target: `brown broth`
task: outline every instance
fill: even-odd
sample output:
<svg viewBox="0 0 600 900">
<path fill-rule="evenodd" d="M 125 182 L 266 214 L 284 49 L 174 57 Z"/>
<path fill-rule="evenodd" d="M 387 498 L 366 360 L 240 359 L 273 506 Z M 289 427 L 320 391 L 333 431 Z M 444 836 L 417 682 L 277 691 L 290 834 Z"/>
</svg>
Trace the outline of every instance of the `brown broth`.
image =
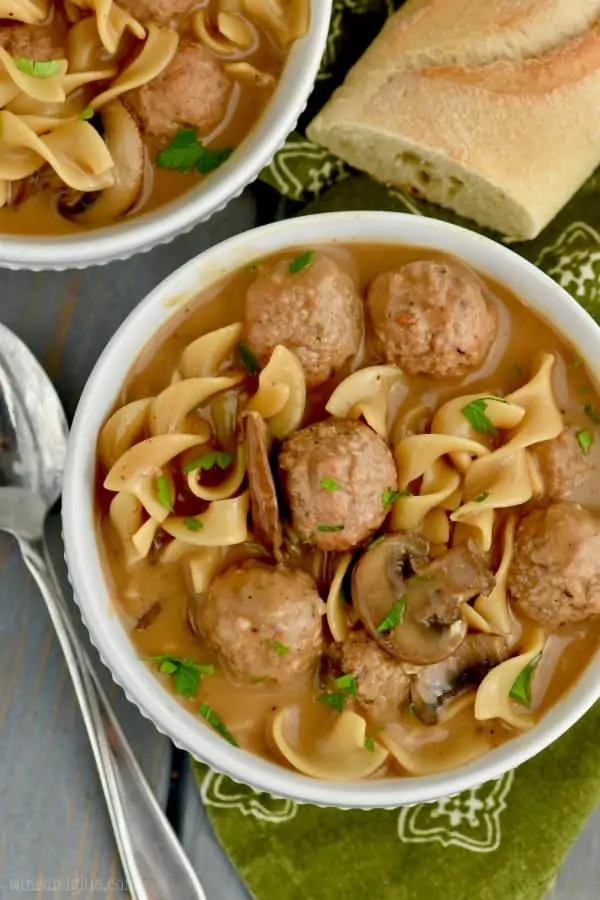
<svg viewBox="0 0 600 900">
<path fill-rule="evenodd" d="M 532 313 L 506 288 L 485 278 L 489 301 L 497 307 L 499 326 L 497 339 L 482 369 L 461 380 L 433 381 L 424 377 L 411 378 L 409 395 L 401 395 L 396 405 L 399 411 L 424 403 L 434 409 L 450 398 L 466 393 L 509 393 L 529 379 L 531 362 L 537 350 L 555 354 L 554 389 L 565 423 L 593 430 L 594 426 L 582 411 L 585 404 L 600 405 L 589 375 L 577 361 L 575 352 L 545 321 Z M 160 565 L 152 555 L 127 572 L 118 541 L 106 515 L 107 493 L 99 487 L 97 528 L 111 595 L 141 657 L 169 654 L 217 664 L 218 660 L 188 625 L 189 612 L 198 602 L 180 564 Z M 134 364 L 119 399 L 119 405 L 154 395 L 168 385 L 184 347 L 199 335 L 242 319 L 245 292 L 255 273 L 247 267 L 205 291 L 188 303 L 151 341 Z M 214 709 L 244 748 L 283 764 L 267 740 L 265 724 L 273 711 L 291 703 L 300 706 L 312 724 L 300 738 L 308 744 L 316 739 L 318 730 L 335 720 L 336 713 L 314 702 L 320 691 L 316 678 L 283 690 L 273 690 L 262 685 L 248 686 L 234 684 L 220 668 L 214 676 L 203 679 L 198 697 Z M 533 713 L 539 718 L 572 688 L 600 646 L 600 622 L 548 638 L 543 661 L 534 680 Z M 413 737 L 421 755 L 433 764 L 447 753 L 484 737 L 491 746 L 501 745 L 518 733 L 500 721 L 477 722 L 469 708 L 436 728 L 420 726 Z M 354 273 L 363 291 L 376 274 L 415 259 L 440 259 L 442 254 L 411 247 L 330 245 L 323 248 Z M 309 396 L 306 422 L 324 418 L 324 405 L 334 386 L 347 372 Z M 574 497 L 588 507 L 600 511 L 600 479 L 590 478 Z M 309 571 L 318 571 L 321 595 L 326 597 L 327 581 L 322 563 L 310 549 L 299 563 Z M 364 351 L 350 369 L 380 362 L 368 333 Z M 161 611 L 146 628 L 137 628 L 135 624 L 157 603 Z M 225 565 L 252 553 L 248 548 L 233 548 L 228 552 Z M 600 461 L 600 440 L 596 441 L 590 455 L 595 468 Z M 398 776 L 398 769 L 390 763 L 378 774 Z M 193 712 L 197 710 L 198 699 L 182 702 Z M 166 688 L 171 689 L 170 678 L 159 675 Z M 294 255 L 292 250 L 269 261 Z"/>
<path fill-rule="evenodd" d="M 254 23 L 260 39 L 251 53 L 236 55 L 235 61 L 245 61 L 273 77 L 274 85 L 261 86 L 240 80 L 234 82 L 232 96 L 223 121 L 202 143 L 213 149 L 237 148 L 256 125 L 273 95 L 285 64 L 287 53 L 259 23 Z M 61 215 L 58 208 L 58 197 L 55 191 L 45 189 L 30 195 L 17 205 L 0 208 L 0 234 L 31 235 L 65 235 L 82 233 L 93 229 Z M 141 194 L 132 210 L 118 221 L 122 222 L 165 206 L 197 187 L 207 177 L 193 172 L 185 174 L 156 167 L 153 162 L 160 147 L 143 135 L 146 157 L 144 182 Z M 216 14 L 221 6 L 220 0 L 205 0 L 193 9 L 206 7 L 208 11 Z M 189 16 L 173 22 L 183 36 L 190 33 Z M 121 60 L 122 67 L 131 60 L 134 44 L 131 40 Z M 65 26 L 56 18 L 46 26 L 50 29 Z M 93 93 L 87 93 L 86 104 L 92 99 Z"/>
</svg>

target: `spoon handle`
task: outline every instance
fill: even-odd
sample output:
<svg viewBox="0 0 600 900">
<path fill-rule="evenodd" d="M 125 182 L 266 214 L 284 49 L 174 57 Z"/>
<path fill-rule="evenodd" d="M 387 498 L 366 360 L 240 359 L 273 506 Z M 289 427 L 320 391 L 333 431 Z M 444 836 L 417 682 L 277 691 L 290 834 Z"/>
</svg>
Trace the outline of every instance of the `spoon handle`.
<svg viewBox="0 0 600 900">
<path fill-rule="evenodd" d="M 77 635 L 68 609 L 49 559 L 44 540 L 19 539 L 19 545 L 25 562 L 41 591 L 65 657 L 82 713 L 96 763 L 131 896 L 136 900 L 206 900 L 204 892 L 191 865 L 152 792 L 124 735 Z"/>
</svg>

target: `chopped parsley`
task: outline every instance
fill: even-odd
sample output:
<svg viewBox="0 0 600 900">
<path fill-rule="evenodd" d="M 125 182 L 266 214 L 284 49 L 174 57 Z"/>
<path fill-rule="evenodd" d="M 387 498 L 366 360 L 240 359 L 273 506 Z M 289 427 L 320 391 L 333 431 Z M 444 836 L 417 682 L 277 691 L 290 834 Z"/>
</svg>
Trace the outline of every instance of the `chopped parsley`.
<svg viewBox="0 0 600 900">
<path fill-rule="evenodd" d="M 238 355 L 243 366 L 250 375 L 255 375 L 258 371 L 258 363 L 255 355 L 245 343 L 239 341 L 237 348 Z"/>
<path fill-rule="evenodd" d="M 587 404 L 584 408 L 586 415 L 596 424 L 600 424 L 600 414 L 591 404 Z"/>
<path fill-rule="evenodd" d="M 487 405 L 489 401 L 507 402 L 497 397 L 489 397 L 487 398 L 481 398 L 473 401 L 461 409 L 462 413 L 474 430 L 482 434 L 489 434 L 493 436 L 497 435 L 497 430 L 486 414 Z"/>
<path fill-rule="evenodd" d="M 44 79 L 53 77 L 59 74 L 61 70 L 61 60 L 37 61 L 22 57 L 16 57 L 14 60 L 16 67 L 22 72 L 26 74 L 37 78 Z"/>
<path fill-rule="evenodd" d="M 320 524 L 316 526 L 316 532 L 329 533 L 335 533 L 343 531 L 346 526 L 342 525 Z"/>
<path fill-rule="evenodd" d="M 542 657 L 541 651 L 519 674 L 512 685 L 509 696 L 516 701 L 525 706 L 530 707 L 532 700 L 532 680 L 533 674 L 538 666 Z"/>
<path fill-rule="evenodd" d="M 590 452 L 594 442 L 594 438 L 592 433 L 588 430 L 580 430 L 576 432 L 576 437 L 583 454 L 587 456 Z"/>
<path fill-rule="evenodd" d="M 341 693 L 331 693 L 322 693 L 317 699 L 317 701 L 325 705 L 329 706 L 336 711 L 340 713 L 344 710 L 345 695 Z"/>
<path fill-rule="evenodd" d="M 394 504 L 401 495 L 400 491 L 390 489 L 386 489 L 382 494 L 382 501 L 383 505 L 386 509 Z"/>
<path fill-rule="evenodd" d="M 188 658 L 183 659 L 169 655 L 148 657 L 148 661 L 155 662 L 160 673 L 172 676 L 175 693 L 180 696 L 189 697 L 196 697 L 201 679 L 204 675 L 212 675 L 216 672 L 213 664 L 200 664 Z"/>
<path fill-rule="evenodd" d="M 334 479 L 330 477 L 323 477 L 320 482 L 320 487 L 325 490 L 331 492 L 336 492 L 341 489 L 341 485 Z"/>
<path fill-rule="evenodd" d="M 200 704 L 198 712 L 204 717 L 208 724 L 212 726 L 215 731 L 235 747 L 239 747 L 238 743 L 222 721 L 212 708 L 205 704 Z"/>
<path fill-rule="evenodd" d="M 168 479 L 163 475 L 161 475 L 156 477 L 157 498 L 159 503 L 169 511 L 173 512 L 173 500 L 171 496 L 171 488 Z"/>
<path fill-rule="evenodd" d="M 398 626 L 402 624 L 406 607 L 406 595 L 404 595 L 397 600 L 396 600 L 387 616 L 380 622 L 376 629 L 377 633 L 385 633 L 391 631 Z"/>
<path fill-rule="evenodd" d="M 199 469 L 203 471 L 207 471 L 213 468 L 217 467 L 222 470 L 227 469 L 233 461 L 232 454 L 222 451 L 210 451 L 203 454 L 199 457 L 183 465 L 182 470 L 184 474 L 188 474 Z"/>
<path fill-rule="evenodd" d="M 372 737 L 367 736 L 365 739 L 364 744 L 365 749 L 373 753 L 375 752 L 375 743 Z"/>
<path fill-rule="evenodd" d="M 334 686 L 348 695 L 353 695 L 357 693 L 357 684 L 354 675 L 350 674 L 344 674 L 334 680 Z"/>
<path fill-rule="evenodd" d="M 479 503 L 481 503 L 488 499 L 490 495 L 490 491 L 484 491 L 483 493 L 478 496 L 474 498 L 472 502 Z"/>
<path fill-rule="evenodd" d="M 195 517 L 191 516 L 187 516 L 183 519 L 185 528 L 191 532 L 196 532 L 201 531 L 204 527 L 203 523 Z"/>
<path fill-rule="evenodd" d="M 229 148 L 217 150 L 204 147 L 198 140 L 195 129 L 181 129 L 173 138 L 169 145 L 159 152 L 156 158 L 156 163 L 158 167 L 177 171 L 183 174 L 195 170 L 201 174 L 207 174 L 215 170 L 227 160 L 233 151 Z"/>
<path fill-rule="evenodd" d="M 415 704 L 412 702 L 410 702 L 408 708 L 408 712 L 410 716 L 410 717 L 414 718 L 416 717 L 416 713 Z"/>
<path fill-rule="evenodd" d="M 298 256 L 289 263 L 289 270 L 290 274 L 295 274 L 309 267 L 312 263 L 314 258 L 315 252 L 311 250 Z"/>
<path fill-rule="evenodd" d="M 276 640 L 269 641 L 269 647 L 275 650 L 279 656 L 283 656 L 287 655 L 290 651 L 290 647 Z"/>
<path fill-rule="evenodd" d="M 408 583 L 417 583 L 428 582 L 434 580 L 435 576 L 431 574 L 416 574 L 408 579 Z"/>
<path fill-rule="evenodd" d="M 95 114 L 94 108 L 87 106 L 79 115 L 79 119 L 84 121 L 92 119 Z"/>
<path fill-rule="evenodd" d="M 587 385 L 583 385 L 578 388 L 579 393 L 584 394 L 590 393 L 593 391 L 592 390 L 591 386 Z"/>
<path fill-rule="evenodd" d="M 370 541 L 372 542 L 368 545 L 368 549 L 372 549 L 376 547 L 382 543 L 385 539 L 385 535 L 381 535 Z"/>
<path fill-rule="evenodd" d="M 583 365 L 583 359 L 579 357 L 574 360 L 568 365 L 568 369 L 575 370 L 579 368 Z"/>
</svg>

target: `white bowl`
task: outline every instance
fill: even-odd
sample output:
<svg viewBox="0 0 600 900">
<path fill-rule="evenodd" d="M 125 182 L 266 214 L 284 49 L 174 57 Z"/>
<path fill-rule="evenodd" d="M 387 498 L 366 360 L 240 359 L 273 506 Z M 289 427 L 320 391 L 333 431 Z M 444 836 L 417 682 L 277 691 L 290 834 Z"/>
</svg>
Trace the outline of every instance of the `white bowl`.
<svg viewBox="0 0 600 900">
<path fill-rule="evenodd" d="M 312 91 L 326 45 L 332 9 L 332 0 L 310 0 L 311 18 L 309 33 L 293 46 L 274 95 L 260 120 L 229 160 L 204 183 L 175 200 L 149 213 L 126 219 L 113 226 L 61 237 L 34 237 L 0 234 L 0 267 L 12 269 L 43 270 L 79 269 L 128 258 L 139 252 L 147 252 L 158 244 L 167 243 L 218 212 L 255 180 L 294 129 Z"/>
<path fill-rule="evenodd" d="M 128 317 L 100 357 L 85 388 L 72 427 L 64 486 L 63 520 L 68 568 L 83 618 L 100 655 L 132 702 L 174 743 L 217 770 L 259 790 L 313 804 L 346 808 L 389 808 L 437 799 L 494 779 L 538 753 L 574 724 L 600 696 L 600 656 L 588 667 L 573 690 L 545 716 L 534 730 L 514 739 L 475 762 L 454 771 L 427 777 L 403 778 L 345 784 L 316 781 L 229 745 L 198 718 L 186 711 L 139 660 L 111 605 L 93 528 L 95 448 L 98 431 L 114 405 L 130 367 L 149 339 L 174 314 L 173 297 L 181 301 L 253 260 L 293 247 L 338 241 L 417 245 L 456 254 L 480 271 L 506 285 L 565 336 L 586 363 L 596 383 L 600 383 L 600 329 L 564 290 L 539 270 L 503 246 L 468 230 L 431 219 L 387 212 L 346 212 L 284 221 L 229 239 L 186 264 L 157 287 Z"/>
</svg>

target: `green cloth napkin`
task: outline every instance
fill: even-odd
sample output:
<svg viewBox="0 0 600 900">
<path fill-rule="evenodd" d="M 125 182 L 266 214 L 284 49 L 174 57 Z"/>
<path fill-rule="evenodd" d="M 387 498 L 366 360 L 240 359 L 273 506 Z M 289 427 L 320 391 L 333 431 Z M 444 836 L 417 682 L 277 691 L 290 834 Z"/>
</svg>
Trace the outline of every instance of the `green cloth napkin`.
<svg viewBox="0 0 600 900">
<path fill-rule="evenodd" d="M 390 811 L 342 811 L 321 809 L 257 793 L 195 762 L 195 772 L 204 802 L 217 837 L 256 900 L 489 900 L 540 900 L 552 883 L 567 851 L 600 799 L 600 703 L 582 721 L 544 753 L 497 781 L 442 801 Z M 444 218 L 474 228 L 473 224 L 356 173 L 336 158 L 295 132 L 262 178 L 307 212 L 353 209 L 389 209 Z M 595 174 L 539 238 L 529 243 L 510 243 L 512 249 L 536 263 L 568 290 L 596 319 L 600 321 L 600 171 Z M 327 52 L 305 120 L 309 121 L 379 29 L 396 4 L 389 0 L 335 0 Z"/>
</svg>

